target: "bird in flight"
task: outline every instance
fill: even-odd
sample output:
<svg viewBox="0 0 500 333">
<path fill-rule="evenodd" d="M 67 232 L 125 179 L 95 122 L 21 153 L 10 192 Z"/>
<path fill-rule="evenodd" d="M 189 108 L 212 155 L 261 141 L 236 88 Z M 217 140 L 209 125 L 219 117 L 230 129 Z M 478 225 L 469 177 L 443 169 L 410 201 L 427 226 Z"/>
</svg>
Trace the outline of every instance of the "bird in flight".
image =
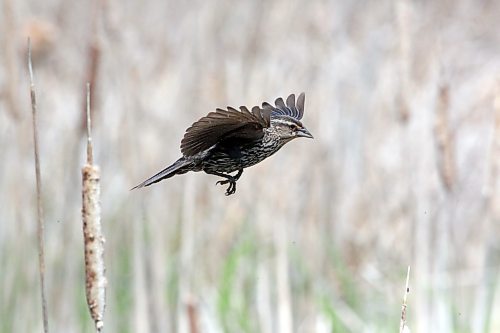
<svg viewBox="0 0 500 333">
<path fill-rule="evenodd" d="M 301 93 L 296 100 L 294 94 L 289 95 L 285 102 L 281 97 L 275 100 L 275 105 L 264 102 L 261 107 L 255 106 L 250 110 L 243 105 L 238 110 L 228 106 L 226 110 L 219 108 L 200 119 L 187 129 L 180 147 L 183 156 L 171 165 L 133 188 L 134 189 L 145 187 L 171 177 L 191 171 L 203 171 L 208 174 L 219 176 L 225 178 L 215 184 L 229 184 L 226 191 L 227 196 L 235 193 L 237 180 L 241 177 L 244 169 L 260 162 L 278 151 L 283 145 L 296 138 L 314 138 L 304 126 L 301 121 L 304 112 L 305 94 Z M 229 174 L 238 171 L 234 176 Z"/>
</svg>

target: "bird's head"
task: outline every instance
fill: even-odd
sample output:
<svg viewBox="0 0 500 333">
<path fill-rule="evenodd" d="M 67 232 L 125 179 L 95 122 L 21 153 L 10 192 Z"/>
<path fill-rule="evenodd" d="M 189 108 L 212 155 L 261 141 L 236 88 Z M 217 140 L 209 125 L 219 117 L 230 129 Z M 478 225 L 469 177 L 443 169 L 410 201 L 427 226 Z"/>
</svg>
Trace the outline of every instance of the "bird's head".
<svg viewBox="0 0 500 333">
<path fill-rule="evenodd" d="M 293 139 L 301 137 L 309 138 L 313 138 L 312 134 L 304 127 L 301 121 L 304 112 L 305 100 L 305 94 L 301 93 L 295 101 L 295 94 L 289 95 L 285 102 L 281 97 L 275 100 L 275 107 L 268 103 L 262 103 L 263 112 L 270 115 L 270 120 L 271 126 L 270 126 L 279 137 L 281 141 L 287 142 Z"/>
<path fill-rule="evenodd" d="M 312 134 L 304 127 L 301 121 L 297 119 L 287 115 L 276 115 L 271 118 L 271 126 L 279 137 L 283 141 L 287 142 L 293 139 L 301 137 L 306 138 L 313 138 Z"/>
</svg>

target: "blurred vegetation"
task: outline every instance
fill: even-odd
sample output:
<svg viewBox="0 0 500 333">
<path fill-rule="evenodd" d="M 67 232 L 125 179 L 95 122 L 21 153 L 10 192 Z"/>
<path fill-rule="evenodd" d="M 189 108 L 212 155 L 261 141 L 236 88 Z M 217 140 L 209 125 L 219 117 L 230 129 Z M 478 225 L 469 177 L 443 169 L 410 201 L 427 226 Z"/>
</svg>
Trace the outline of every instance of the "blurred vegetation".
<svg viewBox="0 0 500 333">
<path fill-rule="evenodd" d="M 25 66 L 26 36 L 31 35 L 37 89 L 42 176 L 46 227 L 46 274 L 51 332 L 88 332 L 93 327 L 85 304 L 81 215 L 80 169 L 85 159 L 84 117 L 85 81 L 92 81 L 95 162 L 101 166 L 102 206 L 108 281 L 105 332 L 192 332 L 193 322 L 200 332 L 398 332 L 407 265 L 412 265 L 407 320 L 412 332 L 500 332 L 500 84 L 500 4 L 494 1 L 306 1 L 302 0 L 248 1 L 64 1 L 2 0 L 0 15 L 0 288 L 0 332 L 41 332 L 36 240 L 35 189 L 28 79 Z M 235 195 L 226 198 L 215 176 L 194 173 L 176 177 L 143 190 L 129 192 L 129 188 L 179 157 L 179 143 L 187 126 L 216 107 L 252 105 L 302 91 L 307 92 L 304 123 L 316 139 L 292 142 L 271 158 L 244 172 Z"/>
</svg>

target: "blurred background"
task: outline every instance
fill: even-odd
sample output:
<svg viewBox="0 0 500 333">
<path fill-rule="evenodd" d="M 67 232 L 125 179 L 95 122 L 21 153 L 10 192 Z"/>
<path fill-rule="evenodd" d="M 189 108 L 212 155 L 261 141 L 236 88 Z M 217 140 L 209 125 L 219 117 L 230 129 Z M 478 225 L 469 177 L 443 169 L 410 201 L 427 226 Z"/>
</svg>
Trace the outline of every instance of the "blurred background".
<svg viewBox="0 0 500 333">
<path fill-rule="evenodd" d="M 125 1 L 1 0 L 0 21 L 0 332 L 38 332 L 42 331 L 36 237 L 36 205 L 29 84 L 26 63 L 26 38 L 31 35 L 38 106 L 46 249 L 46 274 L 50 332 L 89 332 L 94 328 L 85 303 L 81 214 L 81 168 L 85 160 L 84 115 L 85 81 L 91 81 L 95 162 L 101 166 L 102 208 L 108 282 L 105 332 L 398 332 L 407 268 L 411 264 L 407 319 L 411 332 L 500 332 L 500 2 L 483 0 L 433 1 L 263 1 Z M 226 198 L 224 187 L 214 185 L 219 178 L 196 172 L 176 177 L 151 187 L 130 192 L 130 188 L 180 157 L 179 143 L 187 126 L 216 107 L 252 105 L 304 91 L 306 96 L 305 124 L 316 140 L 295 140 L 269 159 L 243 172 L 236 194 Z"/>
</svg>

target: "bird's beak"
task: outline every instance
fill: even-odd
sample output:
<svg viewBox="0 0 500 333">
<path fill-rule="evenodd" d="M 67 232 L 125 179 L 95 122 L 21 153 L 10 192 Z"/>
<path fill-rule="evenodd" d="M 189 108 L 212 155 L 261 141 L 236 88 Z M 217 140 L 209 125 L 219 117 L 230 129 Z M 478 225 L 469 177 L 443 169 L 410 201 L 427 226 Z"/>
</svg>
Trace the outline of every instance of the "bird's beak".
<svg viewBox="0 0 500 333">
<path fill-rule="evenodd" d="M 314 139 L 313 135 L 304 127 L 305 128 L 300 128 L 297 132 L 297 137 L 301 137 Z"/>
</svg>

